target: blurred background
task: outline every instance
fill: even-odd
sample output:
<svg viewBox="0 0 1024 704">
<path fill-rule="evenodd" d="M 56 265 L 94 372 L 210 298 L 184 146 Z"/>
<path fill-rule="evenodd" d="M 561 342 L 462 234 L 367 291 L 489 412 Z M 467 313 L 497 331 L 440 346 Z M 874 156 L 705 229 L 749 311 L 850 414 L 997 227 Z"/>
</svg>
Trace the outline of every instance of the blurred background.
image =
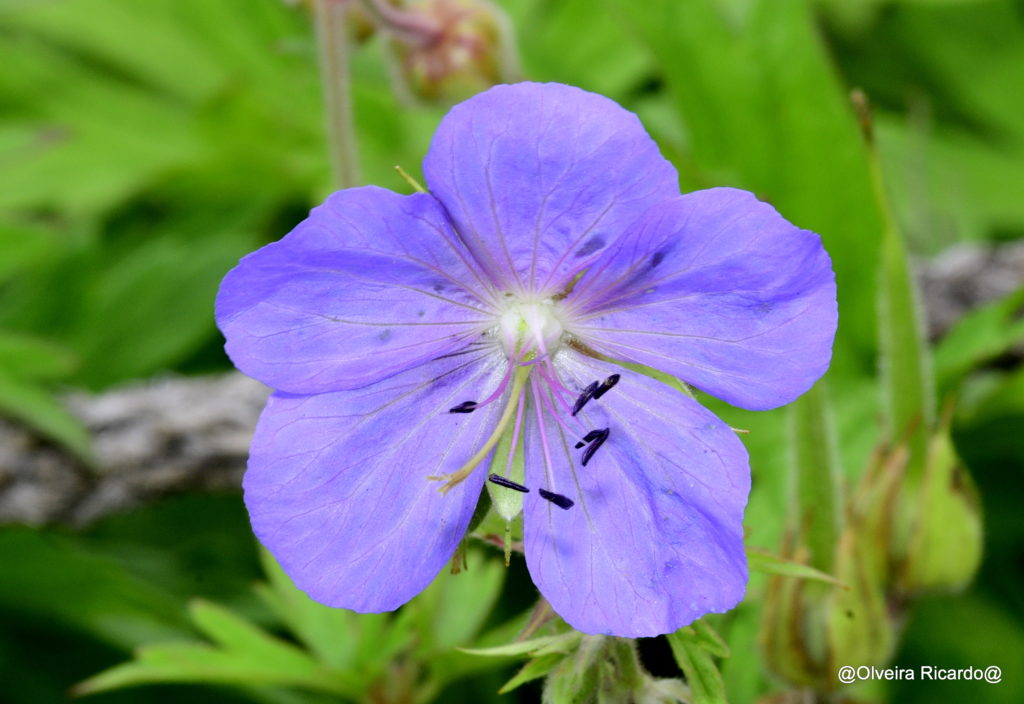
<svg viewBox="0 0 1024 704">
<path fill-rule="evenodd" d="M 333 188 L 312 3 L 271 0 L 0 0 L 0 674 L 0 703 L 64 702 L 74 686 L 104 670 L 110 675 L 77 690 L 96 702 L 540 701 L 536 681 L 506 696 L 495 693 L 523 664 L 513 658 L 474 658 L 453 648 L 507 643 L 524 624 L 536 595 L 521 559 L 505 571 L 498 550 L 474 545 L 466 574 L 441 576 L 429 592 L 395 615 L 358 617 L 309 605 L 257 550 L 238 491 L 248 440 L 265 391 L 233 375 L 211 315 L 218 282 L 242 255 L 285 234 Z M 1024 490 L 1024 189 L 1024 2 L 1006 0 L 554 0 L 350 2 L 345 41 L 357 161 L 347 178 L 407 192 L 394 164 L 416 175 L 434 129 L 450 105 L 496 82 L 521 79 L 565 82 L 607 95 L 637 114 L 679 170 L 684 191 L 721 184 L 751 189 L 796 223 L 823 234 L 839 279 L 841 326 L 827 388 L 840 488 L 858 486 L 887 439 L 879 377 L 879 294 L 885 231 L 901 235 L 924 293 L 922 323 L 935 358 L 925 368 L 961 462 L 955 481 L 976 484 L 983 550 L 980 568 L 954 535 L 944 552 L 965 562 L 954 579 L 886 602 L 891 639 L 877 657 L 901 667 L 1003 667 L 1003 682 L 876 682 L 820 695 L 822 700 L 1024 702 L 1024 526 L 1019 509 Z M 787 412 L 745 413 L 708 401 L 732 426 L 748 428 L 754 486 L 746 521 L 749 546 L 779 553 L 794 529 Z M 768 578 L 755 574 L 746 602 L 715 624 L 733 654 L 718 661 L 730 702 L 778 701 L 809 685 L 779 660 L 763 605 L 773 597 Z M 679 675 L 663 642 L 641 643 L 643 661 L 657 676 Z M 432 28 L 430 43 L 393 16 L 389 8 Z M 912 349 L 918 332 L 910 324 L 889 345 Z M 871 139 L 864 138 L 865 101 L 849 99 L 855 88 L 871 103 Z M 134 668 L 116 669 L 142 647 Z"/>
</svg>

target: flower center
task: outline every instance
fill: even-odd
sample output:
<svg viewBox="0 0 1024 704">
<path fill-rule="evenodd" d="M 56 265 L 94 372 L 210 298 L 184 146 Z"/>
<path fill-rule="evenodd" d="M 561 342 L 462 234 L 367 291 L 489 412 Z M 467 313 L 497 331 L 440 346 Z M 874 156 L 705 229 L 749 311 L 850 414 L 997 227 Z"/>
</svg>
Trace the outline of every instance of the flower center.
<svg viewBox="0 0 1024 704">
<path fill-rule="evenodd" d="M 538 300 L 518 300 L 514 299 L 509 301 L 499 320 L 498 336 L 505 352 L 510 360 L 526 361 L 538 358 L 553 357 L 561 345 L 564 329 L 557 303 L 550 299 Z"/>
<path fill-rule="evenodd" d="M 515 477 L 511 476 L 522 428 L 527 395 L 532 398 L 531 411 L 537 426 L 546 467 L 552 466 L 547 434 L 549 430 L 582 437 L 574 449 L 584 449 L 580 462 L 584 467 L 609 436 L 609 428 L 587 430 L 577 415 L 589 401 L 599 398 L 619 382 L 620 376 L 615 373 L 603 381 L 593 381 L 582 393 L 569 391 L 561 381 L 553 361 L 566 337 L 563 314 L 556 299 L 514 299 L 510 295 L 490 334 L 501 346 L 509 361 L 508 370 L 499 386 L 483 401 L 468 400 L 450 408 L 449 413 L 470 413 L 505 397 L 505 406 L 492 432 L 475 453 L 456 472 L 428 476 L 432 480 L 443 481 L 441 492 L 446 493 L 464 480 L 500 445 L 499 455 L 507 455 L 505 475 L 491 473 L 490 481 L 513 491 L 514 500 L 504 507 L 496 501 L 499 513 L 509 521 L 522 511 L 522 494 L 530 491 L 522 482 L 524 472 L 520 466 Z M 574 500 L 546 488 L 538 488 L 541 497 L 566 510 L 574 505 Z"/>
</svg>

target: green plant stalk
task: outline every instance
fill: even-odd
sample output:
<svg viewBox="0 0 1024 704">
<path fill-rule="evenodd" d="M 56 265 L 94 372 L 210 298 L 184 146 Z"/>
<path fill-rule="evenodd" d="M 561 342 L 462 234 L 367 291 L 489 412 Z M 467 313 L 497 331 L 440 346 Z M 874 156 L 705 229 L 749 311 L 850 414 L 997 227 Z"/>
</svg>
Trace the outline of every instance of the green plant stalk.
<svg viewBox="0 0 1024 704">
<path fill-rule="evenodd" d="M 928 449 L 928 438 L 936 419 L 934 381 L 932 377 L 930 351 L 926 341 L 915 285 L 910 269 L 906 247 L 888 201 L 877 150 L 869 134 L 867 147 L 872 185 L 883 220 L 883 229 L 880 254 L 881 274 L 879 282 L 879 326 L 880 362 L 890 443 L 906 442 L 910 452 L 906 475 L 907 486 L 915 486 L 920 482 Z"/>
<path fill-rule="evenodd" d="M 350 7 L 350 0 L 315 0 L 315 21 L 321 78 L 323 82 L 326 113 L 326 129 L 330 159 L 334 184 L 339 188 L 353 187 L 359 184 L 357 147 L 354 127 L 353 104 L 349 66 L 350 36 L 347 17 Z"/>
<path fill-rule="evenodd" d="M 841 529 L 841 500 L 839 484 L 840 471 L 831 411 L 824 382 L 820 382 L 790 406 L 789 414 L 792 484 L 795 501 L 791 503 L 798 512 L 793 526 L 800 541 L 810 552 L 810 566 L 827 574 L 833 574 L 835 549 Z"/>
</svg>

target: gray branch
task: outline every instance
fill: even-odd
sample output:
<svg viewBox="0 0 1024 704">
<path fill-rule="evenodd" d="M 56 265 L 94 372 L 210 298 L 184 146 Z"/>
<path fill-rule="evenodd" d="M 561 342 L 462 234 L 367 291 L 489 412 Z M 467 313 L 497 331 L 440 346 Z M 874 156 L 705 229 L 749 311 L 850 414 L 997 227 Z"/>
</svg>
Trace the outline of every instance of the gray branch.
<svg viewBox="0 0 1024 704">
<path fill-rule="evenodd" d="M 27 429 L 0 420 L 0 523 L 21 522 L 35 525 L 56 522 L 82 525 L 108 513 L 129 509 L 168 494 L 191 490 L 238 490 L 253 429 L 270 390 L 261 384 L 237 373 L 200 377 L 168 377 L 92 395 L 76 391 L 64 398 L 70 411 L 82 421 L 92 437 L 97 464 L 90 468 L 56 447 L 38 439 Z"/>
</svg>

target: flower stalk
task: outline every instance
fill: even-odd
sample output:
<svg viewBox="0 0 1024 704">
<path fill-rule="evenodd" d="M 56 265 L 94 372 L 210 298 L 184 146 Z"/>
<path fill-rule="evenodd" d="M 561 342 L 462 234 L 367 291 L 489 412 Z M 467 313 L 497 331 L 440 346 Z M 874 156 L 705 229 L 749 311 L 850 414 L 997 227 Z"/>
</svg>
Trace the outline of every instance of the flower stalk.
<svg viewBox="0 0 1024 704">
<path fill-rule="evenodd" d="M 315 0 L 315 20 L 320 70 L 323 83 L 326 114 L 326 127 L 333 181 L 337 188 L 346 188 L 355 186 L 359 183 L 357 146 L 354 128 L 354 115 L 349 63 L 350 41 L 348 19 L 351 4 L 350 0 Z"/>
</svg>

